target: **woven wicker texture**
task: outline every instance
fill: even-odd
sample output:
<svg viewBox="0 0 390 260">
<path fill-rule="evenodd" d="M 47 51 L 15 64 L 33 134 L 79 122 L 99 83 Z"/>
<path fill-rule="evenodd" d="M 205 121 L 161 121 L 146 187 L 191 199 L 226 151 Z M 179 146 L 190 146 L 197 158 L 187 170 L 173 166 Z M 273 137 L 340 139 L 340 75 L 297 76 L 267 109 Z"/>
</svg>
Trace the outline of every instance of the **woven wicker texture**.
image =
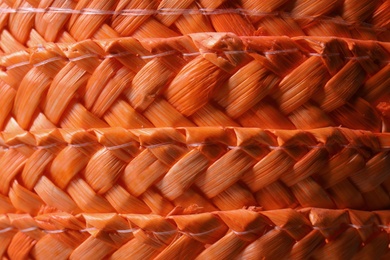
<svg viewBox="0 0 390 260">
<path fill-rule="evenodd" d="M 204 33 L 168 39 L 153 39 L 138 41 L 133 38 L 94 41 L 88 40 L 71 44 L 48 44 L 0 57 L 0 102 L 2 106 L 0 113 L 0 130 L 8 132 L 27 130 L 49 129 L 55 127 L 74 128 L 113 127 L 136 128 L 152 127 L 237 126 L 283 129 L 310 129 L 331 126 L 340 126 L 377 132 L 388 131 L 390 118 L 389 106 L 390 98 L 390 43 L 344 39 L 307 37 L 290 38 L 286 37 L 239 37 L 233 34 L 219 33 Z"/>
<path fill-rule="evenodd" d="M 0 0 L 0 259 L 340 259 L 390 259 L 390 73 L 390 1 L 384 0 L 91 0 Z"/>
<path fill-rule="evenodd" d="M 66 213 L 50 213 L 32 217 L 27 214 L 14 214 L 0 215 L 0 230 L 2 234 L 0 242 L 0 254 L 4 253 L 14 259 L 25 259 L 29 256 L 39 259 L 193 259 L 340 259 L 376 259 L 389 257 L 389 234 L 390 216 L 389 212 L 367 212 L 348 210 L 330 210 L 308 208 L 300 210 L 283 209 L 271 211 L 239 210 L 197 214 L 176 214 L 165 218 L 157 215 L 118 214 L 85 214 L 73 215 Z"/>
<path fill-rule="evenodd" d="M 156 37 L 170 37 L 199 32 L 232 32 L 238 35 L 268 35 L 275 36 L 279 35 L 296 36 L 308 35 L 313 36 L 331 36 L 386 41 L 390 41 L 390 3 L 386 0 L 266 0 L 259 1 L 247 0 L 189 0 L 177 1 L 165 0 L 161 1 L 155 0 L 82 0 L 78 1 L 52 0 L 39 1 L 35 0 L 1 0 L 0 5 L 0 49 L 4 52 L 12 52 L 47 42 L 73 42 L 89 39 L 99 39 L 132 36 L 137 38 Z"/>
<path fill-rule="evenodd" d="M 339 128 L 328 128 L 304 131 L 278 130 L 263 130 L 251 128 L 215 128 L 184 128 L 180 129 L 166 128 L 135 130 L 127 130 L 120 128 L 111 128 L 91 130 L 60 130 L 12 133 L 3 133 L 0 141 L 2 145 L 0 163 L 0 213 L 22 213 L 37 214 L 42 207 L 72 213 L 102 213 L 106 212 L 129 213 L 150 213 L 166 215 L 177 207 L 189 207 L 195 204 L 204 211 L 229 210 L 258 205 L 264 209 L 299 208 L 303 207 L 344 208 L 378 210 L 390 208 L 390 134 L 376 134 Z"/>
</svg>

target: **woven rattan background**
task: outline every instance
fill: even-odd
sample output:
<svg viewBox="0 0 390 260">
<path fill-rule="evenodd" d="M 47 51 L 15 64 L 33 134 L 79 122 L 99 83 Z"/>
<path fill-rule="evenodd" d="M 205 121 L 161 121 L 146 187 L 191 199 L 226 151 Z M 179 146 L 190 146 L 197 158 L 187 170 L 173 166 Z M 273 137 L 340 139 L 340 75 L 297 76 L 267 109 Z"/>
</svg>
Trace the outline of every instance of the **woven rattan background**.
<svg viewBox="0 0 390 260">
<path fill-rule="evenodd" d="M 9 231 L 0 237 L 0 250 L 8 246 L 9 256 L 14 259 L 22 259 L 28 256 L 40 259 L 50 256 L 60 259 L 70 258 L 75 259 L 190 259 L 197 257 L 197 259 L 250 259 L 273 258 L 306 259 L 308 255 L 315 259 L 333 258 L 356 259 L 387 258 L 389 239 L 388 233 L 389 211 L 369 212 L 346 210 L 306 209 L 297 210 L 285 209 L 258 212 L 254 210 L 238 210 L 199 214 L 169 216 L 128 214 L 119 216 L 115 214 L 83 214 L 76 216 L 66 213 L 55 213 L 37 216 L 9 214 L 0 218 L 0 225 Z"/>
<path fill-rule="evenodd" d="M 154 0 L 82 0 L 78 1 L 66 0 L 46 0 L 42 1 L 32 0 L 1 0 L 0 5 L 0 47 L 3 52 L 12 52 L 23 49 L 27 46 L 31 47 L 46 42 L 66 42 L 70 43 L 87 39 L 100 39 L 130 36 L 137 38 L 171 37 L 199 32 L 230 32 L 240 35 L 301 36 L 305 35 L 314 36 L 330 36 L 387 41 L 390 41 L 389 20 L 390 1 L 380 0 L 266 0 L 262 1 L 252 0 L 188 0 L 180 1 L 166 0 L 162 1 Z"/>
<path fill-rule="evenodd" d="M 176 207 L 189 207 L 196 204 L 203 211 L 230 210 L 253 206 L 272 209 L 311 207 L 330 208 L 345 208 L 377 210 L 386 209 L 390 206 L 390 178 L 388 170 L 390 166 L 389 150 L 390 146 L 390 135 L 335 128 L 318 129 L 309 131 L 263 130 L 252 128 L 181 128 L 177 129 L 163 128 L 144 130 L 129 130 L 116 128 L 90 130 L 59 130 L 11 133 L 4 133 L 0 141 L 2 143 L 0 165 L 2 172 L 0 176 L 1 213 L 23 212 L 35 215 L 44 207 L 67 212 L 107 213 L 111 212 L 126 213 L 150 213 L 166 215 Z"/>
<path fill-rule="evenodd" d="M 389 239 L 390 175 L 390 2 L 386 0 L 183 0 L 87 0 L 2 0 L 0 6 L 0 253 L 2 259 L 322 259 L 390 259 Z"/>
<path fill-rule="evenodd" d="M 340 126 L 377 132 L 388 131 L 390 86 L 390 44 L 382 42 L 310 37 L 238 37 L 232 34 L 206 34 L 202 33 L 170 39 L 138 40 L 129 38 L 95 41 L 88 40 L 71 44 L 48 44 L 0 57 L 0 65 L 3 69 L 0 73 L 0 101 L 3 105 L 0 115 L 0 129 L 9 132 L 21 129 L 32 130 L 60 127 L 71 128 L 113 127 L 117 126 L 126 128 L 210 126 L 238 126 L 283 129 L 309 129 L 330 126 Z"/>
</svg>

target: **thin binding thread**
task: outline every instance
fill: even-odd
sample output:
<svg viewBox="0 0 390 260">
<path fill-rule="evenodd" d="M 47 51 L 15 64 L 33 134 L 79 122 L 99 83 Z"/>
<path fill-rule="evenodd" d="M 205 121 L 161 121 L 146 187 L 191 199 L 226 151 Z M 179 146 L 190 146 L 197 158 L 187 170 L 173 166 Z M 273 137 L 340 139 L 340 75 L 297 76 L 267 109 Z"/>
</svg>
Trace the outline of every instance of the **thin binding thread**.
<svg viewBox="0 0 390 260">
<path fill-rule="evenodd" d="M 96 54 L 88 54 L 73 58 L 68 58 L 60 56 L 47 59 L 34 64 L 31 64 L 29 61 L 25 61 L 13 64 L 4 68 L 7 70 L 9 70 L 29 65 L 36 67 L 42 66 L 55 61 L 60 60 L 67 60 L 71 62 L 79 61 L 93 57 L 105 59 L 131 55 L 129 52 L 119 52 L 121 53 L 110 54 L 100 57 Z M 174 51 L 169 51 L 150 55 L 139 55 L 138 57 L 142 59 L 152 59 L 160 57 L 164 57 L 172 55 L 180 54 L 184 57 L 196 56 L 202 54 L 215 53 L 208 51 L 202 52 L 182 53 Z M 294 53 L 300 51 L 297 49 L 288 49 L 284 50 L 268 51 L 262 53 L 265 55 L 274 55 L 288 53 Z M 246 53 L 257 53 L 251 50 L 239 50 L 237 51 L 224 51 L 219 53 L 221 53 L 230 55 L 235 54 L 241 54 Z M 327 57 L 338 56 L 342 55 L 339 53 L 324 54 L 318 53 L 305 53 L 309 56 Z M 366 55 L 361 56 L 344 57 L 344 59 L 349 60 L 363 60 L 370 59 L 370 57 Z M 390 63 L 390 60 L 382 60 L 383 63 Z"/>
<path fill-rule="evenodd" d="M 123 233 L 133 233 L 139 230 L 143 230 L 140 228 L 135 228 L 112 230 L 102 230 L 94 227 L 81 229 L 77 230 L 71 229 L 56 229 L 52 230 L 46 229 L 42 229 L 36 226 L 20 229 L 10 226 L 0 230 L 0 234 L 15 231 L 26 233 L 38 230 L 50 234 L 54 234 L 63 233 L 68 231 L 77 231 L 82 233 L 89 232 L 101 231 Z M 179 233 L 190 236 L 196 237 L 206 235 L 218 230 L 218 228 L 215 228 L 204 232 L 196 233 L 187 232 L 177 229 L 162 232 L 154 231 L 152 232 L 159 235 L 164 235 L 168 234 Z M 374 225 L 363 225 L 347 224 L 346 226 L 357 230 L 368 229 L 372 228 L 389 229 L 390 226 L 378 224 Z M 237 235 L 246 235 L 255 233 L 260 229 L 258 228 L 245 231 L 237 231 L 233 230 L 231 231 Z M 297 229 L 303 227 L 304 225 L 293 227 L 288 228 L 280 226 L 274 226 L 268 225 L 276 230 L 280 230 L 285 231 Z M 326 230 L 337 229 L 341 226 L 319 227 L 314 225 L 310 227 L 314 230 Z"/>
<path fill-rule="evenodd" d="M 370 28 L 377 31 L 387 31 L 387 27 L 376 27 L 369 23 L 364 22 L 360 22 L 358 27 L 355 23 L 346 21 L 343 19 L 337 19 L 333 17 L 325 16 L 293 15 L 287 12 L 280 13 L 278 12 L 264 12 L 240 8 L 228 9 L 209 9 L 205 8 L 193 9 L 180 9 L 172 8 L 150 9 L 124 9 L 119 11 L 109 10 L 104 10 L 89 8 L 84 8 L 79 10 L 68 8 L 61 8 L 51 7 L 45 8 L 23 7 L 17 8 L 0 8 L 0 13 L 6 14 L 29 13 L 46 13 L 61 14 L 84 15 L 101 15 L 124 16 L 139 16 L 162 15 L 193 15 L 200 14 L 206 16 L 224 14 L 238 14 L 244 16 L 258 16 L 262 17 L 269 16 L 277 16 L 288 17 L 296 19 L 310 19 L 320 21 L 329 21 L 336 24 L 351 26 L 355 26 L 358 28 Z"/>
<path fill-rule="evenodd" d="M 3 149 L 4 152 L 10 149 L 17 149 L 23 147 L 31 147 L 35 149 L 49 149 L 55 147 L 62 146 L 62 145 L 74 147 L 76 148 L 85 147 L 96 145 L 102 145 L 101 143 L 97 142 L 91 142 L 72 144 L 60 142 L 59 143 L 55 143 L 43 146 L 35 146 L 27 144 L 19 144 L 7 146 L 5 145 L 0 145 L 0 149 Z M 149 145 L 145 145 L 139 144 L 140 148 L 150 149 L 162 147 L 170 145 L 174 145 L 178 143 L 172 142 L 166 142 L 157 144 Z M 137 143 L 135 142 L 130 142 L 122 144 L 113 146 L 104 146 L 108 150 L 112 151 L 128 147 L 132 145 Z M 296 146 L 279 146 L 263 145 L 261 146 L 273 150 L 287 150 Z M 194 143 L 184 144 L 188 147 L 194 148 L 199 147 L 216 144 L 215 143 L 204 142 L 200 143 Z M 359 149 L 364 148 L 364 146 L 352 145 L 339 145 L 342 147 L 348 149 Z M 323 144 L 314 146 L 310 145 L 303 146 L 312 149 L 320 149 L 325 148 L 329 145 Z M 228 150 L 241 149 L 245 148 L 245 146 L 235 146 L 227 145 L 226 147 Z M 380 150 L 376 149 L 378 152 L 382 151 L 389 151 L 390 147 L 381 147 Z M 298 145 L 301 147 L 303 145 Z"/>
</svg>

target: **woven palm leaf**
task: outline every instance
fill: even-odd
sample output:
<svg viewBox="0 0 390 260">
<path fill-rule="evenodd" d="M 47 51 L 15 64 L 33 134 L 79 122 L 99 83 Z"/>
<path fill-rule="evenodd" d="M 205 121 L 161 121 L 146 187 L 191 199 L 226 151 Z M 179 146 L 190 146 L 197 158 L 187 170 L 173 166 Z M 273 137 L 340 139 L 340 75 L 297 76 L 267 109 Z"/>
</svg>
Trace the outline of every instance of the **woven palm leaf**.
<svg viewBox="0 0 390 260">
<path fill-rule="evenodd" d="M 30 0 L 1 0 L 0 5 L 0 49 L 4 52 L 12 52 L 47 42 L 73 42 L 89 39 L 100 39 L 132 36 L 137 38 L 160 37 L 171 37 L 200 32 L 232 32 L 238 35 L 266 35 L 277 36 L 281 35 L 294 36 L 330 36 L 387 41 L 390 40 L 389 22 L 390 12 L 390 6 L 389 1 L 383 0 L 266 0 L 259 1 L 253 0 L 201 0 L 197 1 L 191 0 L 180 1 L 164 0 L 110 0 L 106 1 L 96 0 L 46 0 L 42 1 Z"/>
<path fill-rule="evenodd" d="M 383 42 L 311 37 L 244 37 L 223 33 L 204 33 L 167 39 L 150 39 L 139 41 L 133 38 L 127 38 L 93 41 L 89 40 L 70 44 L 47 44 L 0 57 L 0 101 L 3 105 L 0 115 L 0 130 L 7 131 L 48 129 L 58 127 L 69 128 L 118 127 L 131 128 L 213 126 L 237 126 L 282 129 L 310 129 L 331 126 L 340 126 L 377 132 L 388 131 L 390 91 L 390 45 Z"/>
<path fill-rule="evenodd" d="M 0 5 L 0 255 L 2 259 L 333 259 L 389 259 L 390 156 L 390 2 L 385 0 L 197 0 L 107 0 L 2 0 Z"/>
<path fill-rule="evenodd" d="M 75 215 L 67 213 L 48 213 L 37 216 L 8 214 L 0 216 L 1 237 L 0 252 L 5 252 L 13 259 L 25 259 L 30 256 L 39 259 L 191 259 L 351 259 L 376 259 L 389 257 L 389 212 L 378 211 L 374 212 L 347 210 L 336 210 L 309 208 L 299 210 L 285 209 L 279 210 L 261 211 L 257 209 L 245 210 L 220 211 L 209 213 L 181 213 L 168 216 L 131 214 L 90 214 L 86 213 Z"/>
<path fill-rule="evenodd" d="M 1 147 L 0 170 L 0 213 L 27 213 L 35 216 L 42 208 L 75 213 L 150 213 L 166 215 L 177 207 L 189 207 L 195 204 L 204 211 L 229 210 L 254 206 L 269 209 L 316 207 L 332 209 L 343 208 L 378 210 L 387 209 L 390 205 L 390 135 L 339 128 L 327 128 L 303 131 L 281 130 L 264 130 L 253 128 L 232 128 L 206 127 L 202 128 L 164 128 L 133 130 L 118 128 L 109 128 L 90 130 L 75 129 L 49 130 L 26 132 L 3 133 L 0 140 Z"/>
</svg>

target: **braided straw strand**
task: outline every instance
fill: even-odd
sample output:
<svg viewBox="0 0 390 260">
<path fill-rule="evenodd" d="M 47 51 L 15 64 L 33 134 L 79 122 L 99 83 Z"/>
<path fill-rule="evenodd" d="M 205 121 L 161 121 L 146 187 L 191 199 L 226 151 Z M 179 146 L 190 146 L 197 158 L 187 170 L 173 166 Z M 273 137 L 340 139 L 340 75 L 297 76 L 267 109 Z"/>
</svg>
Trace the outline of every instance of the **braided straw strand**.
<svg viewBox="0 0 390 260">
<path fill-rule="evenodd" d="M 287 209 L 264 211 L 253 208 L 236 210 L 196 214 L 189 212 L 178 212 L 167 217 L 155 215 L 102 213 L 98 214 L 83 213 L 75 215 L 67 213 L 49 212 L 33 217 L 27 214 L 0 214 L 0 254 L 13 259 L 25 258 L 29 255 L 37 259 L 55 258 L 60 259 L 85 259 L 89 258 L 100 259 L 211 259 L 237 258 L 242 259 L 267 259 L 277 257 L 281 259 L 322 259 L 326 257 L 334 259 L 362 259 L 382 257 L 389 254 L 389 212 L 367 212 L 351 210 L 336 210 L 309 208 L 298 210 Z"/>
<path fill-rule="evenodd" d="M 188 207 L 196 205 L 206 212 L 218 210 L 229 210 L 255 206 L 268 210 L 273 209 L 311 207 L 334 209 L 352 208 L 362 210 L 381 210 L 390 207 L 390 134 L 378 134 L 342 128 L 327 128 L 303 131 L 299 130 L 265 130 L 250 128 L 195 127 L 191 128 L 159 128 L 126 130 L 122 128 L 106 128 L 90 130 L 76 129 L 57 129 L 42 131 L 11 133 L 3 133 L 0 140 L 0 213 L 25 213 L 36 215 L 44 208 L 76 213 L 103 213 L 107 212 L 168 215 L 175 207 Z"/>
<path fill-rule="evenodd" d="M 0 259 L 7 259 L 295 259 L 390 259 L 390 0 L 30 0 L 0 0 Z"/>
<path fill-rule="evenodd" d="M 90 39 L 103 39 L 132 36 L 139 39 L 144 38 L 172 37 L 201 32 L 232 32 L 238 35 L 251 35 L 276 36 L 280 35 L 295 36 L 330 36 L 371 40 L 390 41 L 389 23 L 390 17 L 390 6 L 387 0 L 266 0 L 262 1 L 242 0 L 222 0 L 218 1 L 210 0 L 163 1 L 153 0 L 115 0 L 103 1 L 99 0 L 77 1 L 73 0 L 35 1 L 24 0 L 16 1 L 1 0 L 0 5 L 0 48 L 2 52 L 13 52 L 48 42 L 74 42 Z"/>
<path fill-rule="evenodd" d="M 128 128 L 214 126 L 237 126 L 282 129 L 310 129 L 331 126 L 340 126 L 377 132 L 387 132 L 389 127 L 390 45 L 386 43 L 343 39 L 308 37 L 241 37 L 227 33 L 204 33 L 167 39 L 151 39 L 139 41 L 133 38 L 92 41 L 88 40 L 71 44 L 48 44 L 11 54 L 0 56 L 0 101 L 3 105 L 0 115 L 0 130 L 7 132 L 26 130 L 50 129 L 55 127 L 70 128 L 119 127 Z"/>
</svg>

